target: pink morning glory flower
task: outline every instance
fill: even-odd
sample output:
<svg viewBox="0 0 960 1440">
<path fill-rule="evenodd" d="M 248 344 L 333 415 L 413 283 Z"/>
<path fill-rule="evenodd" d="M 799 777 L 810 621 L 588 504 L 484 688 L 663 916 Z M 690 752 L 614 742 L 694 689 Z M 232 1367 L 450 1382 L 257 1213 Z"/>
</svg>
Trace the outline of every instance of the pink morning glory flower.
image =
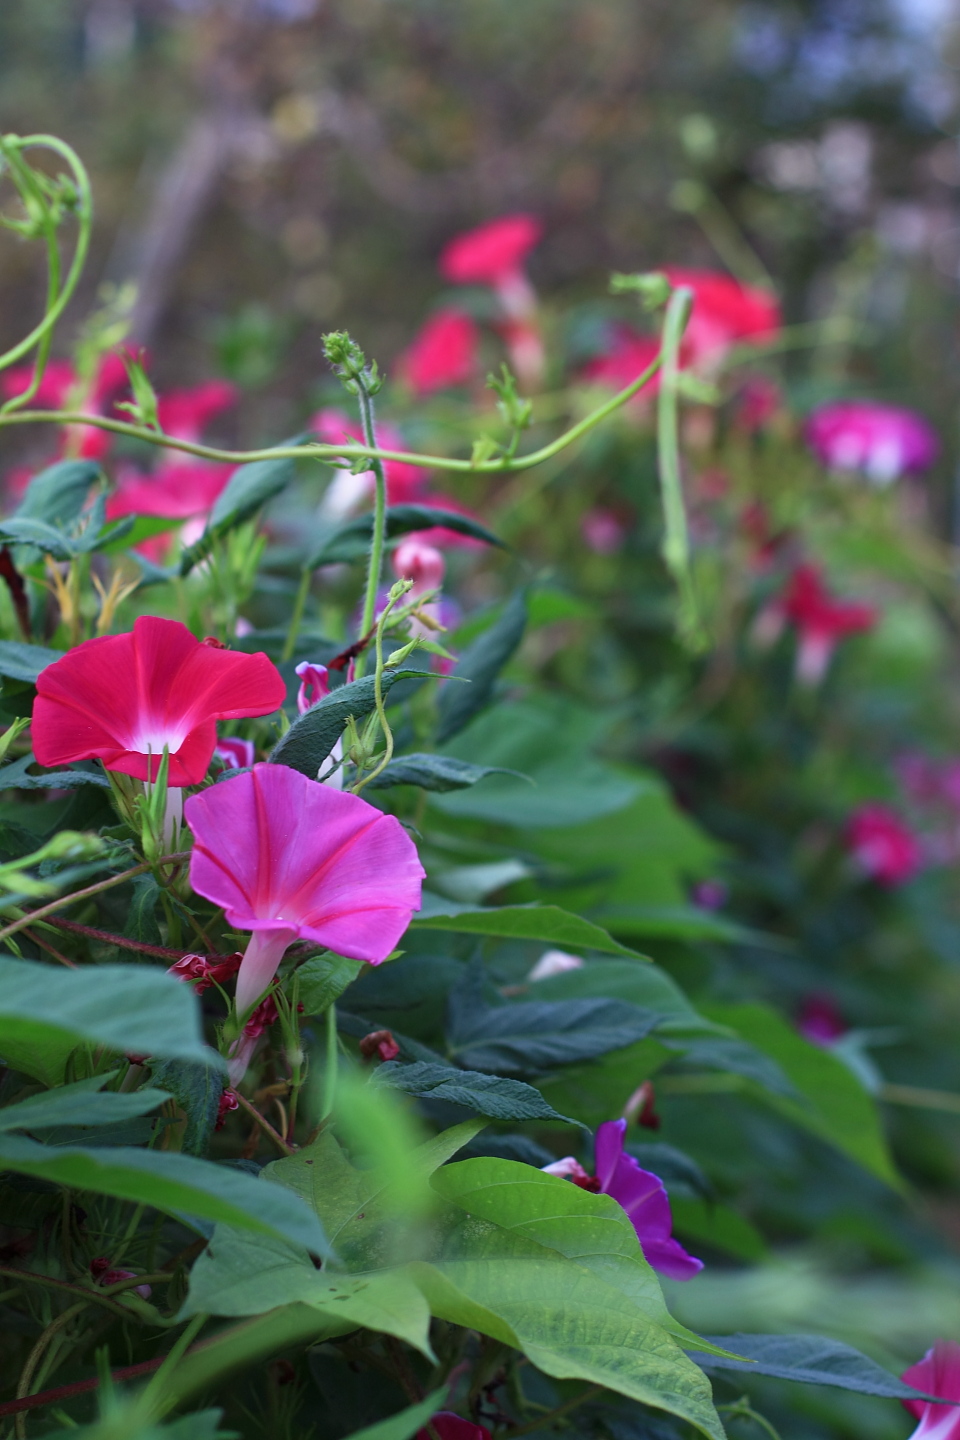
<svg viewBox="0 0 960 1440">
<path fill-rule="evenodd" d="M 812 413 L 805 428 L 806 441 L 822 464 L 836 470 L 861 470 L 873 484 L 884 487 L 906 474 L 923 472 L 936 459 L 940 446 L 936 433 L 924 418 L 911 410 L 870 401 L 836 401 L 820 407 Z"/>
<path fill-rule="evenodd" d="M 82 383 L 71 362 L 64 360 L 49 361 L 32 404 L 36 408 L 77 409 L 76 401 L 82 397 L 84 411 L 89 414 L 106 415 L 111 400 L 128 387 L 126 367 L 118 354 L 110 353 L 101 357 L 90 386 Z M 91 426 L 69 427 L 64 429 L 61 453 L 74 453 L 84 458 L 99 459 L 106 455 L 113 438 L 110 432 Z M 6 398 L 23 394 L 32 382 L 33 365 L 25 365 L 9 370 L 0 383 L 0 390 Z"/>
<path fill-rule="evenodd" d="M 911 879 L 921 867 L 922 853 L 918 839 L 896 812 L 884 804 L 872 802 L 860 806 L 848 817 L 844 838 L 847 849 L 864 875 L 887 888 L 893 888 Z"/>
<path fill-rule="evenodd" d="M 214 751 L 214 757 L 219 759 L 224 767 L 230 769 L 238 769 L 251 767 L 255 763 L 256 755 L 256 749 L 253 741 L 234 737 L 227 737 L 219 740 Z"/>
<path fill-rule="evenodd" d="M 81 760 L 99 758 L 106 768 L 144 780 L 155 778 L 165 747 L 169 752 L 169 783 L 173 788 L 198 784 L 204 779 L 217 743 L 216 721 L 264 715 L 281 708 L 287 691 L 281 675 L 265 654 L 241 654 L 212 643 L 198 641 L 183 623 L 154 616 L 140 616 L 129 633 L 94 638 L 79 645 L 39 674 L 32 723 L 34 750 L 39 764 L 51 768 Z"/>
<path fill-rule="evenodd" d="M 919 1362 L 907 1369 L 901 1377 L 906 1384 L 947 1401 L 960 1402 L 960 1345 L 951 1341 L 938 1341 Z M 960 1403 L 938 1404 L 929 1401 L 909 1399 L 902 1402 L 910 1414 L 920 1422 L 909 1440 L 960 1440 Z"/>
<path fill-rule="evenodd" d="M 298 664 L 295 671 L 301 682 L 298 690 L 297 701 L 298 712 L 302 715 L 330 693 L 329 672 L 326 666 L 305 661 Z"/>
<path fill-rule="evenodd" d="M 524 383 L 535 384 L 541 379 L 544 362 L 543 343 L 536 317 L 536 295 L 523 267 L 527 254 L 541 239 L 542 226 L 536 218 L 526 213 L 501 217 L 455 237 L 445 248 L 440 256 L 439 267 L 443 277 L 457 284 L 485 284 L 494 289 L 504 317 L 498 326 L 505 339 L 511 364 L 517 375 Z"/>
<path fill-rule="evenodd" d="M 250 771 L 206 789 L 187 800 L 184 813 L 195 840 L 189 873 L 194 890 L 225 910 L 229 926 L 253 932 L 238 974 L 236 1001 L 240 1016 L 265 992 L 288 946 L 297 938 L 314 941 L 346 956 L 378 965 L 391 953 L 420 903 L 423 872 L 414 844 L 396 818 L 383 813 L 357 796 L 324 786 L 280 764 L 259 763 Z"/>
<path fill-rule="evenodd" d="M 819 568 L 806 562 L 796 568 L 782 594 L 760 613 L 754 630 L 755 640 L 764 645 L 774 643 L 786 623 L 794 625 L 798 638 L 796 678 L 805 685 L 815 686 L 824 678 L 834 651 L 840 639 L 872 629 L 878 618 L 876 609 L 871 605 L 835 597 L 827 589 Z"/>
<path fill-rule="evenodd" d="M 591 1177 L 574 1157 L 567 1157 L 542 1168 L 545 1172 L 568 1178 L 582 1188 L 609 1195 L 624 1209 L 635 1229 L 645 1258 L 652 1268 L 674 1280 L 691 1280 L 703 1267 L 703 1262 L 689 1255 L 672 1236 L 672 1219 L 668 1197 L 662 1181 L 656 1175 L 641 1168 L 638 1162 L 624 1150 L 623 1142 L 627 1127 L 626 1119 L 603 1122 L 597 1129 L 595 1140 L 595 1176 Z"/>
<path fill-rule="evenodd" d="M 468 383 L 476 373 L 478 357 L 479 331 L 473 319 L 461 310 L 449 307 L 440 310 L 428 318 L 397 363 L 398 372 L 417 397 L 421 398 L 442 389 Z"/>
<path fill-rule="evenodd" d="M 781 312 L 777 300 L 769 291 L 746 285 L 721 272 L 667 267 L 665 272 L 672 285 L 691 287 L 694 297 L 692 312 L 683 339 L 681 357 L 683 364 L 695 369 L 710 370 L 723 360 L 736 343 L 747 340 L 759 340 L 774 336 L 781 327 Z"/>
</svg>

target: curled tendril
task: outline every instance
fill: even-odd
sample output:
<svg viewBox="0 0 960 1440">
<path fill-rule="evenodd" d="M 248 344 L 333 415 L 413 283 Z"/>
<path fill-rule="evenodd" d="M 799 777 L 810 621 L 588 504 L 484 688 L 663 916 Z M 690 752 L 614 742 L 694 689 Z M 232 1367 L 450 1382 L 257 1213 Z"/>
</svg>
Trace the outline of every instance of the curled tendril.
<svg viewBox="0 0 960 1440">
<path fill-rule="evenodd" d="M 18 194 L 23 214 L 16 216 L 0 213 L 0 225 L 28 240 L 43 240 L 47 251 L 47 291 L 43 317 L 24 338 L 0 356 L 0 370 L 5 369 L 36 348 L 34 371 L 28 388 L 1 408 L 0 416 L 28 405 L 40 386 L 48 358 L 53 330 L 74 293 L 84 267 L 89 246 L 93 215 L 91 188 L 86 168 L 70 146 L 55 136 L 40 134 L 23 137 L 7 135 L 0 137 L 0 175 L 9 178 Z M 52 177 L 26 160 L 27 150 L 47 150 L 66 162 L 69 171 Z M 72 258 L 64 279 L 58 232 L 68 215 L 76 219 L 77 231 Z"/>
</svg>

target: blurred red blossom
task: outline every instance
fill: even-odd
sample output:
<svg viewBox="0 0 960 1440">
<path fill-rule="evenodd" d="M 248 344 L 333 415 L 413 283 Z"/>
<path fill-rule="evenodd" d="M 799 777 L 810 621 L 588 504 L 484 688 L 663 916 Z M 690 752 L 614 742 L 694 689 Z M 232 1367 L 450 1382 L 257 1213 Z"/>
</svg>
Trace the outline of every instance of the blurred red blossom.
<svg viewBox="0 0 960 1440">
<path fill-rule="evenodd" d="M 715 370 L 737 342 L 772 338 L 780 330 L 782 321 L 779 303 L 771 291 L 746 285 L 720 272 L 667 267 L 665 273 L 673 286 L 690 286 L 694 296 L 692 312 L 683 338 L 681 358 L 684 365 L 701 370 Z"/>
<path fill-rule="evenodd" d="M 478 360 L 479 332 L 475 321 L 463 311 L 449 307 L 438 311 L 426 321 L 408 348 L 398 359 L 397 371 L 417 397 L 421 398 L 442 389 L 470 382 L 476 372 Z"/>
<path fill-rule="evenodd" d="M 868 802 L 855 809 L 848 818 L 844 832 L 846 848 L 863 874 L 886 888 L 894 888 L 911 879 L 921 867 L 922 853 L 918 838 L 894 810 L 880 802 Z"/>
<path fill-rule="evenodd" d="M 433 1415 L 430 1420 L 430 1427 L 435 1433 L 434 1437 L 430 1429 L 424 1428 L 416 1432 L 415 1440 L 437 1440 L 492 1440 L 491 1432 L 486 1428 L 449 1411 L 442 1411 Z"/>
<path fill-rule="evenodd" d="M 837 598 L 827 590 L 820 569 L 813 564 L 805 563 L 798 566 L 790 577 L 783 592 L 760 612 L 754 626 L 754 641 L 764 647 L 774 644 L 787 623 L 795 627 L 798 637 L 796 678 L 805 685 L 816 685 L 824 678 L 836 646 L 841 639 L 872 629 L 878 618 L 878 611 L 869 604 Z"/>
<path fill-rule="evenodd" d="M 809 1042 L 822 1047 L 828 1047 L 834 1041 L 846 1034 L 848 1029 L 836 1001 L 828 992 L 818 991 L 806 997 L 797 1018 L 796 1029 Z"/>
</svg>

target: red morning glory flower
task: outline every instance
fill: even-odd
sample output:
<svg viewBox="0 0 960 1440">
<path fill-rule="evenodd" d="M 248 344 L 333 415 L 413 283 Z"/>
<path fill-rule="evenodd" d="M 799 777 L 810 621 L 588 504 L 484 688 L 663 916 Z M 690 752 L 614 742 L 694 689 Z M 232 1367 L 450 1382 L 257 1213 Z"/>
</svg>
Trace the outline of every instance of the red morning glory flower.
<svg viewBox="0 0 960 1440">
<path fill-rule="evenodd" d="M 55 360 L 48 363 L 39 387 L 30 405 L 38 408 L 76 409 L 80 400 L 85 413 L 103 415 L 107 414 L 108 402 L 127 386 L 126 368 L 120 356 L 111 353 L 101 357 L 91 384 L 82 383 L 72 364 L 64 360 Z M 91 426 L 69 427 L 64 430 L 62 450 L 68 450 L 71 438 L 75 442 L 71 451 L 83 458 L 100 459 L 107 453 L 113 438 L 110 432 Z M 22 394 L 28 389 L 33 377 L 33 365 L 12 368 L 0 383 L 3 395 L 8 398 Z"/>
<path fill-rule="evenodd" d="M 697 369 L 710 369 L 717 365 L 737 342 L 772 337 L 780 330 L 781 312 L 777 300 L 769 291 L 745 285 L 720 272 L 668 267 L 665 272 L 672 285 L 691 287 L 694 297 L 692 312 L 684 335 L 681 356 L 684 365 Z"/>
<path fill-rule="evenodd" d="M 872 629 L 878 618 L 876 609 L 872 605 L 837 598 L 828 591 L 817 566 L 808 563 L 798 566 L 790 578 L 783 594 L 759 614 L 754 637 L 762 644 L 769 644 L 776 640 L 785 624 L 792 623 L 798 634 L 796 673 L 798 680 L 807 685 L 816 685 L 823 679 L 839 639 Z"/>
<path fill-rule="evenodd" d="M 924 418 L 911 410 L 871 401 L 838 401 L 821 406 L 811 414 L 805 428 L 807 442 L 821 463 L 833 469 L 862 471 L 873 484 L 884 487 L 907 473 L 919 473 L 928 468 L 937 457 L 940 446 L 936 433 Z"/>
<path fill-rule="evenodd" d="M 849 816 L 845 830 L 845 844 L 862 873 L 887 888 L 893 888 L 911 879 L 921 867 L 922 853 L 918 839 L 896 812 L 881 803 L 872 802 L 861 805 Z"/>
<path fill-rule="evenodd" d="M 322 785 L 283 765 L 260 763 L 250 771 L 193 795 L 185 804 L 185 818 L 196 839 L 189 873 L 194 890 L 224 908 L 230 927 L 253 932 L 238 975 L 236 1002 L 241 1015 L 255 1003 L 269 984 L 287 947 L 298 937 L 329 946 L 339 954 L 378 965 L 390 954 L 421 902 L 422 870 L 416 848 L 396 818 L 382 813 L 357 796 Z"/>
<path fill-rule="evenodd" d="M 246 655 L 197 641 L 186 626 L 172 620 L 145 615 L 137 619 L 132 632 L 87 640 L 39 674 L 32 724 L 34 751 L 40 764 L 51 768 L 81 760 L 99 758 L 106 768 L 144 780 L 155 778 L 165 746 L 169 752 L 169 783 L 173 788 L 198 784 L 204 779 L 217 743 L 216 721 L 268 714 L 282 706 L 287 689 L 277 669 L 265 654 Z"/>
<path fill-rule="evenodd" d="M 439 269 L 444 278 L 456 284 L 486 284 L 498 290 L 515 282 L 522 273 L 523 261 L 542 236 L 542 226 L 534 216 L 521 213 L 501 217 L 457 236 L 447 244 L 440 256 Z"/>
<path fill-rule="evenodd" d="M 685 1280 L 693 1278 L 703 1267 L 703 1262 L 689 1255 L 671 1235 L 672 1219 L 668 1197 L 662 1181 L 654 1174 L 643 1169 L 633 1157 L 624 1151 L 623 1143 L 628 1123 L 623 1119 L 601 1123 L 597 1130 L 595 1140 L 595 1176 L 591 1177 L 573 1157 L 567 1157 L 543 1168 L 548 1173 L 559 1175 L 588 1190 L 609 1195 L 624 1209 L 636 1232 L 645 1258 L 652 1268 L 672 1279 Z"/>
<path fill-rule="evenodd" d="M 618 324 L 611 327 L 609 343 L 605 351 L 586 362 L 580 373 L 583 380 L 617 391 L 624 389 L 640 376 L 659 354 L 660 344 L 654 337 L 641 334 L 628 325 Z M 642 408 L 643 404 L 658 388 L 658 376 L 656 373 L 629 403 L 633 408 Z"/>
<path fill-rule="evenodd" d="M 491 1440 L 491 1432 L 485 1427 L 451 1412 L 436 1412 L 430 1419 L 430 1425 L 440 1440 Z M 425 1428 L 416 1432 L 415 1440 L 434 1440 L 429 1430 Z"/>
<path fill-rule="evenodd" d="M 397 370 L 419 399 L 438 390 L 468 383 L 476 371 L 479 334 L 476 324 L 470 316 L 456 308 L 444 308 L 429 317 L 405 352 L 398 359 Z"/>
<path fill-rule="evenodd" d="M 938 1341 L 921 1360 L 904 1372 L 901 1378 L 906 1384 L 947 1401 L 960 1402 L 960 1345 L 951 1341 Z M 909 1399 L 902 1402 L 905 1408 L 920 1422 L 909 1440 L 960 1440 L 960 1403 L 938 1404 L 929 1401 Z"/>
</svg>

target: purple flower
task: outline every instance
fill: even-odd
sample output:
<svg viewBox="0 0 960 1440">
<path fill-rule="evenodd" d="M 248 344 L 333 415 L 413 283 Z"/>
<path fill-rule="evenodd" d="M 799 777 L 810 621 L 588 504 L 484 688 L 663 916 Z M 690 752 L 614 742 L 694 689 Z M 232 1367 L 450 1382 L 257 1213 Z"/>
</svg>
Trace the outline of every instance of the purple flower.
<svg viewBox="0 0 960 1440">
<path fill-rule="evenodd" d="M 839 470 L 861 470 L 875 485 L 886 486 L 907 473 L 918 473 L 931 466 L 939 451 L 939 438 L 925 419 L 912 411 L 871 401 L 838 401 L 819 407 L 810 417 L 806 426 L 806 440 L 822 464 Z"/>
<path fill-rule="evenodd" d="M 672 1236 L 672 1219 L 669 1202 L 663 1182 L 656 1175 L 641 1168 L 638 1162 L 624 1151 L 623 1144 L 627 1126 L 625 1119 L 601 1123 L 596 1133 L 595 1144 L 596 1175 L 592 1178 L 572 1156 L 543 1167 L 546 1172 L 569 1179 L 582 1188 L 609 1195 L 624 1209 L 636 1232 L 645 1258 L 652 1268 L 672 1279 L 689 1280 L 703 1268 L 703 1262 L 689 1255 Z"/>
</svg>

